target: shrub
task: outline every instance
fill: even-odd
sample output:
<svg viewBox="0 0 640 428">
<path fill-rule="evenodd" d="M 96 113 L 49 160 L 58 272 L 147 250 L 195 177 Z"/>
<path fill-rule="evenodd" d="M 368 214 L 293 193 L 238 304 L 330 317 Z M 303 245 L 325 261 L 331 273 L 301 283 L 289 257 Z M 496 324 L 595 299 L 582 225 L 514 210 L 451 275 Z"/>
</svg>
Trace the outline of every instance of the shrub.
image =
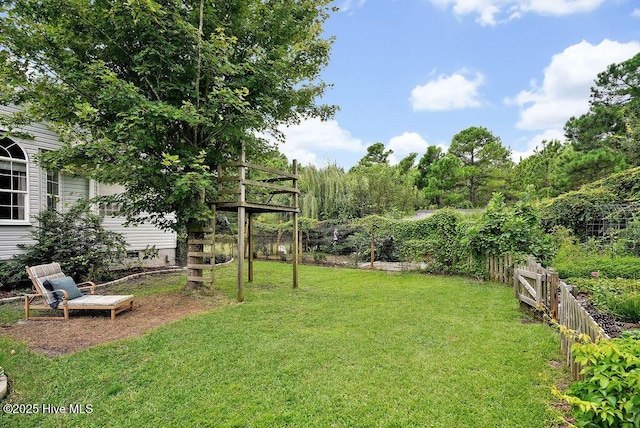
<svg viewBox="0 0 640 428">
<path fill-rule="evenodd" d="M 609 312 L 613 314 L 617 318 L 625 322 L 636 323 L 640 322 L 640 293 L 634 292 L 630 293 L 616 294 L 610 296 L 606 301 L 605 304 Z"/>
<path fill-rule="evenodd" d="M 15 256 L 10 261 L 5 263 L 1 279 L 6 286 L 27 279 L 24 266 L 48 263 L 55 261 L 59 262 L 64 272 L 79 281 L 90 279 L 95 280 L 101 280 L 113 266 L 123 261 L 126 255 L 125 241 L 122 235 L 115 232 L 105 230 L 102 225 L 102 217 L 91 213 L 87 206 L 78 204 L 72 207 L 67 212 L 45 211 L 38 215 L 38 225 L 29 233 L 36 244 L 30 245 L 19 244 L 19 248 L 25 252 Z"/>
<path fill-rule="evenodd" d="M 504 196 L 497 192 L 490 201 L 486 209 L 475 223 L 470 226 L 466 239 L 474 255 L 482 258 L 487 255 L 531 255 L 543 263 L 552 256 L 552 239 L 541 229 L 538 211 L 526 195 L 512 207 L 506 207 Z"/>
<path fill-rule="evenodd" d="M 556 257 L 553 263 L 553 267 L 558 271 L 561 278 L 578 277 L 588 277 L 594 271 L 598 271 L 602 276 L 610 278 L 615 278 L 619 277 L 631 279 L 640 279 L 640 258 L 631 256 L 618 257 L 612 258 L 608 256 L 594 255 L 596 256 L 588 256 L 565 258 Z"/>
<path fill-rule="evenodd" d="M 623 321 L 636 323 L 640 321 L 640 283 L 636 280 L 602 278 L 599 274 L 593 278 L 570 278 L 569 283 L 577 288 L 579 291 L 589 293 L 589 299 L 600 311 L 609 313 L 619 320 Z"/>
<path fill-rule="evenodd" d="M 585 380 L 570 385 L 562 398 L 573 407 L 576 420 L 576 425 L 586 427 L 636 427 L 640 425 L 640 358 L 640 341 L 630 338 L 621 338 L 608 341 L 600 341 L 596 343 L 578 343 L 573 346 L 572 351 L 576 361 L 584 366 L 582 372 L 585 376 Z"/>
</svg>

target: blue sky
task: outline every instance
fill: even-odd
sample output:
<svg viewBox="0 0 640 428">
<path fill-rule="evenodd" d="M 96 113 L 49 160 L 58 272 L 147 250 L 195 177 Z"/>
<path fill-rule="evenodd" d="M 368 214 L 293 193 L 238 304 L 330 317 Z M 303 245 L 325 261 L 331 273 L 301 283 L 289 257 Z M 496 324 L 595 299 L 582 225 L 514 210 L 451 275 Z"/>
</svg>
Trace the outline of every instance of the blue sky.
<svg viewBox="0 0 640 428">
<path fill-rule="evenodd" d="M 338 0 L 333 3 L 340 8 L 325 24 L 325 34 L 336 36 L 330 62 L 322 74 L 323 80 L 334 85 L 321 101 L 339 106 L 340 110 L 331 121 L 306 120 L 299 125 L 283 129 L 287 139 L 279 148 L 290 159 L 321 167 L 333 161 L 347 169 L 365 155 L 367 146 L 379 141 L 393 151 L 392 163 L 413 152 L 423 155 L 428 145 L 447 147 L 455 134 L 471 126 L 484 126 L 512 149 L 512 158 L 516 161 L 529 155 L 542 139 L 563 139 L 563 126 L 567 119 L 587 112 L 590 89 L 597 75 L 610 64 L 622 62 L 640 52 L 640 0 Z"/>
</svg>

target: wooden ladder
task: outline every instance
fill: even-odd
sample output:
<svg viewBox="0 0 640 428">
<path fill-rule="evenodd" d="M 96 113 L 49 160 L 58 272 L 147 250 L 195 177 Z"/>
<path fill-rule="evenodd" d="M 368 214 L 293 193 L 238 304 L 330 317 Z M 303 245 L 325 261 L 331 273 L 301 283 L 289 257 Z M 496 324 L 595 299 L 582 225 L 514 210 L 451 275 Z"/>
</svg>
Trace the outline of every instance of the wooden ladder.
<svg viewBox="0 0 640 428">
<path fill-rule="evenodd" d="M 188 248 L 187 257 L 187 280 L 193 282 L 197 282 L 201 283 L 209 288 L 213 289 L 214 281 L 214 269 L 215 261 L 214 248 L 215 242 L 214 237 L 216 228 L 212 227 L 205 227 L 197 231 L 193 231 L 189 233 L 187 241 Z M 205 270 L 210 270 L 210 274 L 205 278 Z"/>
</svg>

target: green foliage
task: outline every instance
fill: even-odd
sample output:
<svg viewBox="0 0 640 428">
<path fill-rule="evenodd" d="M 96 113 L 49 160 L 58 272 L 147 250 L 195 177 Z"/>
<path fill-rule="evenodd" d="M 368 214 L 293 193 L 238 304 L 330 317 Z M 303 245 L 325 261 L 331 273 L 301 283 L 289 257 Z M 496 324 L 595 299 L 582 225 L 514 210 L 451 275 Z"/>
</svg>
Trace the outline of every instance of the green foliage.
<svg viewBox="0 0 640 428">
<path fill-rule="evenodd" d="M 581 243 L 568 228 L 558 227 L 553 230 L 556 248 L 556 253 L 552 264 L 562 278 L 589 278 L 592 272 L 599 272 L 600 278 L 620 278 L 635 279 L 640 278 L 640 258 L 625 252 L 617 253 L 610 251 L 608 246 L 602 247 L 598 241 L 591 239 Z"/>
<path fill-rule="evenodd" d="M 618 203 L 622 201 L 621 196 L 617 194 L 605 187 L 593 187 L 589 188 L 584 188 L 578 191 L 572 191 L 543 202 L 540 213 L 543 227 L 548 231 L 552 231 L 554 227 L 561 226 L 569 229 L 580 240 L 586 240 L 587 224 L 602 218 L 603 212 L 602 208 L 604 205 Z"/>
<path fill-rule="evenodd" d="M 587 191 L 599 189 L 607 190 L 617 196 L 617 200 L 624 201 L 631 201 L 640 200 L 640 166 L 617 173 L 612 174 L 604 178 L 585 185 L 581 189 L 581 191 Z"/>
<path fill-rule="evenodd" d="M 608 299 L 605 304 L 609 312 L 619 319 L 625 322 L 636 323 L 640 323 L 640 292 L 630 292 L 632 293 L 617 294 L 611 295 Z"/>
<path fill-rule="evenodd" d="M 36 242 L 32 245 L 19 244 L 19 247 L 25 252 L 16 256 L 6 263 L 8 269 L 3 271 L 2 282 L 10 283 L 26 279 L 25 266 L 56 262 L 60 263 L 63 271 L 77 281 L 90 280 L 98 281 L 104 278 L 112 268 L 123 260 L 126 254 L 124 237 L 115 232 L 105 230 L 102 225 L 102 217 L 91 213 L 88 207 L 81 205 L 75 205 L 65 212 L 45 211 L 38 216 L 39 223 L 31 233 L 31 238 Z"/>
<path fill-rule="evenodd" d="M 388 165 L 389 161 L 389 156 L 394 152 L 391 150 L 385 150 L 384 143 L 378 142 L 367 147 L 367 153 L 358 163 L 355 168 L 360 167 L 370 167 L 373 165 L 379 164 Z"/>
<path fill-rule="evenodd" d="M 3 66 L 0 70 L 0 92 L 3 102 L 22 106 L 18 115 L 0 117 L 1 128 L 10 130 L 24 121 L 48 122 L 66 144 L 62 149 L 39 156 L 44 168 L 86 176 L 103 183 L 119 183 L 127 189 L 120 199 L 121 213 L 132 219 L 147 218 L 161 226 L 181 231 L 211 217 L 210 204 L 217 198 L 213 181 L 217 164 L 236 159 L 244 145 L 249 160 L 260 159 L 272 144 L 256 136 L 257 132 L 272 133 L 282 140 L 278 126 L 297 122 L 306 117 L 330 118 L 336 107 L 315 104 L 327 88 L 319 74 L 328 61 L 332 38 L 326 38 L 322 27 L 330 12 L 329 0 L 278 1 L 230 0 L 224 2 L 186 1 L 103 1 L 31 0 L 0 2 L 0 41 Z M 165 216 L 174 212 L 176 220 Z"/>
<path fill-rule="evenodd" d="M 553 262 L 553 266 L 562 278 L 575 277 L 588 277 L 592 272 L 597 271 L 602 275 L 609 278 L 619 278 L 640 279 L 640 258 L 632 256 L 622 256 L 614 257 L 603 255 L 584 255 L 580 258 L 570 257 L 557 257 Z"/>
<path fill-rule="evenodd" d="M 581 291 L 589 294 L 590 300 L 600 311 L 612 314 L 617 319 L 621 321 L 635 323 L 640 322 L 640 284 L 637 280 L 621 279 L 618 278 L 612 279 L 604 277 L 598 270 L 596 278 L 589 278 L 583 277 L 575 278 L 571 278 L 567 281 Z"/>
<path fill-rule="evenodd" d="M 640 384 L 638 380 L 640 376 L 640 341 L 632 338 L 621 338 L 608 341 L 600 341 L 596 343 L 576 343 L 571 350 L 576 362 L 584 366 L 582 372 L 585 376 L 585 380 L 570 385 L 562 397 L 573 407 L 577 425 L 583 427 L 636 427 L 640 425 Z"/>
<path fill-rule="evenodd" d="M 302 167 L 299 172 L 300 208 L 303 216 L 320 220 L 326 220 L 330 219 L 339 220 L 353 217 L 353 208 L 351 204 L 351 182 L 342 168 L 333 163 L 320 169 L 312 165 Z"/>
<path fill-rule="evenodd" d="M 469 229 L 468 235 L 465 239 L 468 243 L 474 255 L 481 257 L 488 255 L 499 255 L 510 254 L 515 256 L 522 255 L 532 255 L 542 262 L 549 259 L 552 255 L 552 245 L 550 237 L 546 235 L 540 225 L 539 215 L 538 211 L 529 198 L 525 196 L 522 200 L 518 201 L 514 207 L 508 207 L 505 203 L 503 194 L 496 193 L 493 197 L 480 217 Z"/>
<path fill-rule="evenodd" d="M 482 127 L 470 127 L 453 136 L 448 153 L 454 155 L 460 159 L 462 163 L 461 174 L 465 181 L 468 195 L 468 200 L 473 207 L 483 205 L 489 199 L 494 191 L 501 189 L 505 186 L 508 171 L 513 165 L 510 159 L 510 150 L 504 147 L 499 137 L 494 136 L 490 131 Z"/>
<path fill-rule="evenodd" d="M 583 152 L 571 151 L 564 152 L 569 154 L 563 163 L 560 169 L 557 180 L 559 189 L 563 191 L 571 190 L 605 177 L 614 173 L 622 171 L 629 168 L 625 155 L 608 147 L 600 147 L 595 149 Z"/>
<path fill-rule="evenodd" d="M 428 205 L 434 205 L 438 207 L 468 207 L 469 201 L 463 183 L 464 179 L 461 160 L 453 154 L 446 154 L 431 164 L 427 170 L 427 175 L 422 178 L 423 195 Z"/>
<path fill-rule="evenodd" d="M 602 147 L 609 147 L 621 153 L 637 165 L 640 158 L 638 154 L 638 139 L 631 145 L 619 144 L 624 141 L 629 129 L 626 125 L 626 119 L 631 114 L 638 113 L 640 104 L 640 53 L 621 63 L 611 65 L 605 70 L 598 74 L 595 84 L 591 90 L 590 111 L 578 118 L 572 117 L 565 126 L 566 135 L 578 150 L 586 151 Z"/>
<path fill-rule="evenodd" d="M 461 226 L 463 219 L 461 214 L 453 210 L 443 209 L 436 212 L 432 215 L 421 220 L 401 222 L 395 226 L 403 255 L 410 260 L 422 261 L 427 263 L 427 271 L 435 273 L 460 273 L 459 261 L 465 259 L 468 254 L 461 241 Z"/>
<path fill-rule="evenodd" d="M 553 197 L 560 193 L 558 178 L 558 174 L 562 167 L 563 163 L 558 161 L 569 146 L 557 140 L 543 141 L 541 150 L 536 149 L 532 155 L 520 161 L 510 172 L 510 178 L 509 183 L 512 191 L 521 192 L 525 191 L 528 186 L 532 186 L 534 194 L 539 197 Z"/>
<path fill-rule="evenodd" d="M 433 145 L 429 145 L 424 155 L 420 159 L 417 168 L 418 172 L 415 183 L 419 189 L 421 189 L 427 186 L 429 178 L 432 174 L 431 171 L 431 167 L 443 156 L 441 148 L 437 146 Z"/>
<path fill-rule="evenodd" d="M 349 187 L 351 191 L 350 210 L 352 218 L 361 218 L 370 215 L 387 215 L 395 213 L 411 213 L 422 204 L 421 194 L 414 185 L 414 176 L 410 173 L 406 173 L 398 166 L 391 166 L 384 163 L 374 163 L 367 167 L 360 165 L 353 168 L 348 172 Z"/>
</svg>

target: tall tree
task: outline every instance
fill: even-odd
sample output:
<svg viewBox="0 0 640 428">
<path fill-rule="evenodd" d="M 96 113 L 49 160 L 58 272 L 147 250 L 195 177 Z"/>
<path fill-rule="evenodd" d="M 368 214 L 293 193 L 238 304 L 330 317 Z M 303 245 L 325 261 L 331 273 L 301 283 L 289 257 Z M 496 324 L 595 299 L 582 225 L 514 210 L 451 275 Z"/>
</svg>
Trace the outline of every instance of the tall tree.
<svg viewBox="0 0 640 428">
<path fill-rule="evenodd" d="M 576 151 L 583 152 L 606 148 L 620 153 L 634 165 L 640 165 L 640 142 L 636 141 L 632 145 L 627 132 L 627 118 L 640 115 L 640 53 L 628 60 L 617 64 L 613 64 L 598 75 L 591 90 L 590 107 L 587 113 L 577 118 L 572 116 L 565 125 L 565 135 Z"/>
<path fill-rule="evenodd" d="M 402 175 L 409 173 L 409 172 L 413 167 L 415 163 L 415 159 L 417 158 L 418 153 L 414 152 L 412 152 L 404 158 L 400 160 L 399 164 L 398 162 L 398 167 Z"/>
<path fill-rule="evenodd" d="M 426 184 L 422 189 L 423 195 L 429 205 L 434 205 L 440 208 L 449 206 L 452 207 L 461 207 L 465 205 L 464 202 L 467 198 L 462 185 L 464 178 L 462 174 L 462 163 L 460 159 L 451 153 L 448 153 L 438 159 L 430 165 L 428 175 L 426 178 Z"/>
<path fill-rule="evenodd" d="M 536 149 L 532 155 L 520 161 L 510 172 L 509 185 L 511 192 L 524 192 L 529 186 L 533 186 L 534 195 L 541 197 L 550 197 L 555 196 L 560 193 L 560 184 L 557 180 L 563 165 L 559 160 L 566 161 L 566 156 L 562 156 L 564 151 L 569 150 L 570 146 L 557 140 L 542 141 L 542 149 Z"/>
<path fill-rule="evenodd" d="M 443 155 L 440 147 L 432 145 L 429 145 L 425 153 L 420 159 L 417 167 L 418 173 L 416 179 L 416 184 L 420 190 L 425 187 L 429 184 L 429 178 L 431 166 L 440 159 L 441 159 Z"/>
<path fill-rule="evenodd" d="M 300 205 L 302 216 L 320 220 L 349 218 L 353 216 L 353 210 L 351 204 L 351 195 L 350 182 L 342 167 L 332 163 L 320 169 L 312 165 L 302 167 L 299 173 Z"/>
<path fill-rule="evenodd" d="M 462 163 L 462 174 L 466 177 L 469 201 L 472 206 L 476 206 L 489 200 L 491 193 L 503 187 L 506 181 L 506 173 L 513 165 L 510 159 L 510 150 L 503 146 L 499 137 L 494 136 L 490 131 L 483 127 L 470 127 L 454 135 L 448 152 L 458 157 Z"/>
<path fill-rule="evenodd" d="M 45 167 L 90 177 L 105 183 L 122 183 L 127 191 L 118 198 L 123 212 L 133 218 L 147 217 L 162 226 L 182 230 L 211 217 L 209 206 L 215 198 L 214 173 L 217 164 L 236 157 L 244 144 L 251 157 L 258 157 L 269 144 L 255 136 L 260 132 L 277 132 L 278 125 L 297 122 L 303 117 L 330 117 L 335 108 L 315 103 L 327 86 L 318 76 L 329 59 L 331 40 L 324 37 L 322 25 L 328 16 L 330 0 L 228 0 L 220 3 L 201 0 L 125 1 L 117 0 L 25 0 L 0 2 L 0 102 L 20 105 L 23 109 L 18 116 L 1 119 L 4 128 L 30 121 L 45 121 L 57 131 L 66 145 L 60 150 L 41 157 Z M 176 222 L 164 216 L 175 212 Z"/>
<path fill-rule="evenodd" d="M 376 164 L 389 164 L 389 156 L 394 152 L 391 150 L 385 150 L 384 143 L 378 142 L 367 147 L 367 153 L 358 163 L 354 168 L 361 166 L 365 167 L 369 167 Z"/>
</svg>

